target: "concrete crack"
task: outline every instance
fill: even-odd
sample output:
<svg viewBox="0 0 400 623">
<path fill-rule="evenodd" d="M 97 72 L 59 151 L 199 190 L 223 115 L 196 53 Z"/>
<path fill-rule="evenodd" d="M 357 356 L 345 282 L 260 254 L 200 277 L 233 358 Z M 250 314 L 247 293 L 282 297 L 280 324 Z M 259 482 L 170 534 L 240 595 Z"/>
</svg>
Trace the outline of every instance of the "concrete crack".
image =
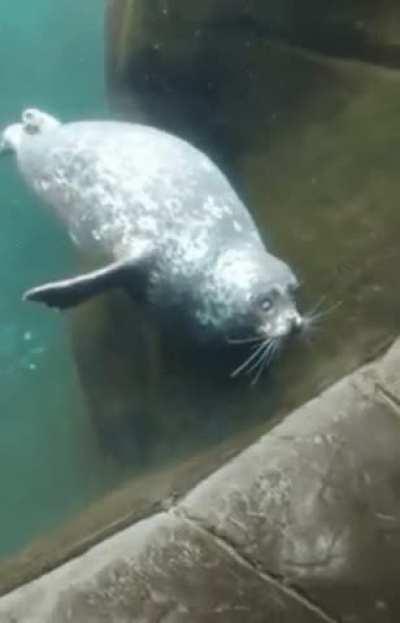
<svg viewBox="0 0 400 623">
<path fill-rule="evenodd" d="M 376 382 L 376 389 L 385 402 L 389 405 L 394 412 L 397 417 L 400 417 L 400 401 L 396 395 L 395 395 L 389 390 L 380 382 Z"/>
<path fill-rule="evenodd" d="M 182 520 L 186 522 L 194 529 L 210 538 L 225 552 L 243 566 L 254 573 L 261 579 L 268 584 L 273 587 L 288 598 L 296 602 L 317 616 L 323 623 L 340 623 L 340 620 L 327 613 L 320 605 L 316 603 L 301 590 L 289 584 L 285 578 L 276 574 L 263 570 L 251 559 L 237 549 L 236 545 L 227 538 L 219 534 L 209 526 L 203 524 L 204 522 L 189 516 L 186 511 L 179 507 L 170 510 Z"/>
</svg>

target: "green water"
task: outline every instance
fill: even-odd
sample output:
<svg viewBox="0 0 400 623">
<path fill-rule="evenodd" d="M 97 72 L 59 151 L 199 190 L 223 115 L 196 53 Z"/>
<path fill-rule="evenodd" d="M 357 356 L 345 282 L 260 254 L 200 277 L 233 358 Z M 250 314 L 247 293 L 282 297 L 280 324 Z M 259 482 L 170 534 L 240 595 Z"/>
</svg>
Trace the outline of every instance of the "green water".
<svg viewBox="0 0 400 623">
<path fill-rule="evenodd" d="M 29 195 L 22 185 L 11 161 L 3 158 L 0 162 L 0 423 L 0 556 L 7 555 L 23 546 L 37 535 L 42 534 L 83 506 L 105 486 L 110 476 L 93 446 L 70 353 L 67 329 L 63 317 L 21 301 L 21 294 L 27 287 L 72 271 L 74 259 L 65 234 Z M 26 2 L 3 0 L 0 11 L 0 126 L 13 122 L 23 108 L 32 106 L 42 108 L 64 119 L 94 117 L 105 113 L 103 69 L 103 0 L 76 2 L 69 0 L 37 0 Z"/>
</svg>

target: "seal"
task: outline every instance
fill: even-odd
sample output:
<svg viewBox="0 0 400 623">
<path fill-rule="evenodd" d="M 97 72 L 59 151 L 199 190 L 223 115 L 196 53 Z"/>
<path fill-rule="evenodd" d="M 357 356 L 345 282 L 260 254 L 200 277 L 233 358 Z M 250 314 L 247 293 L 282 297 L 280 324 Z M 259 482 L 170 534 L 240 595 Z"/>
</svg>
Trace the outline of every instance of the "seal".
<svg viewBox="0 0 400 623">
<path fill-rule="evenodd" d="M 82 121 L 63 124 L 50 115 L 35 109 L 23 111 L 21 122 L 8 126 L 1 135 L 1 152 L 15 152 L 18 167 L 27 184 L 63 221 L 74 243 L 85 254 L 96 260 L 95 269 L 87 273 L 36 287 L 25 293 L 24 298 L 61 309 L 71 308 L 113 288 L 123 288 L 170 326 L 189 331 L 200 342 L 213 341 L 254 342 L 257 347 L 236 373 L 265 361 L 283 339 L 304 326 L 304 319 L 297 310 L 294 294 L 299 282 L 290 267 L 282 260 L 269 253 L 251 216 L 225 176 L 206 155 L 185 141 L 153 127 L 116 121 Z"/>
</svg>

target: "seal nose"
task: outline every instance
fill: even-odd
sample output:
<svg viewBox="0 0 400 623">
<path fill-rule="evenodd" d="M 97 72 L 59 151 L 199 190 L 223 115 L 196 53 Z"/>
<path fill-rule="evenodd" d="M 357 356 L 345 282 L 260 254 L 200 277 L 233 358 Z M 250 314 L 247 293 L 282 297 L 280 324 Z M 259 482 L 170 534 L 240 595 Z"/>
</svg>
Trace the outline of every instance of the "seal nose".
<svg viewBox="0 0 400 623">
<path fill-rule="evenodd" d="M 298 310 L 294 310 L 292 314 L 290 319 L 291 321 L 291 328 L 292 332 L 298 333 L 299 332 L 303 329 L 304 323 L 302 316 L 296 311 Z"/>
</svg>

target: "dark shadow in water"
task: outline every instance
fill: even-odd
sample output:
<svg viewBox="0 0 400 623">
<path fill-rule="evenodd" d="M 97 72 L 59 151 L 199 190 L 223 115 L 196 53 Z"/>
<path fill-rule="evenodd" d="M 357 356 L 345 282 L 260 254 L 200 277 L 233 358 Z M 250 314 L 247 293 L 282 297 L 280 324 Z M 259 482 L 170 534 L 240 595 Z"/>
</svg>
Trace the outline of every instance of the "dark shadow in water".
<svg viewBox="0 0 400 623">
<path fill-rule="evenodd" d="M 252 377 L 244 374 L 239 378 L 232 378 L 231 374 L 252 352 L 252 345 L 227 344 L 220 347 L 205 347 L 194 342 L 177 327 L 173 333 L 162 330 L 156 320 L 124 294 L 100 297 L 75 311 L 72 322 L 73 350 L 78 371 L 96 430 L 104 451 L 111 454 L 117 461 L 141 469 L 171 461 L 222 440 L 252 423 L 264 420 L 273 412 L 273 404 L 276 399 L 272 370 L 255 385 L 251 385 Z"/>
</svg>

